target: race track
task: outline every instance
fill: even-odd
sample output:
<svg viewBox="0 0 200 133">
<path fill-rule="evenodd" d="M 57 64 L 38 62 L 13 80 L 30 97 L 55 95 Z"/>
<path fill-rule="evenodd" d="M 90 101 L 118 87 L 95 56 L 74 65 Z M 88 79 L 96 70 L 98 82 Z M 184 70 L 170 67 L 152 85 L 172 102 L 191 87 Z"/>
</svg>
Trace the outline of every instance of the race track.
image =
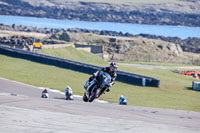
<svg viewBox="0 0 200 133">
<path fill-rule="evenodd" d="M 91 103 L 87 103 L 83 102 L 81 98 L 75 97 L 74 101 L 68 101 L 64 100 L 65 96 L 62 94 L 54 92 L 49 92 L 50 98 L 48 99 L 44 99 L 40 98 L 42 90 L 37 87 L 32 86 L 17 82 L 8 80 L 0 77 L 0 132 L 3 133 L 64 133 L 68 132 L 73 133 L 95 133 L 99 132 L 104 133 L 170 133 L 200 133 L 200 112 L 188 111 L 175 110 L 151 108 L 130 106 L 122 106 L 115 104 L 108 104 L 95 102 Z"/>
</svg>

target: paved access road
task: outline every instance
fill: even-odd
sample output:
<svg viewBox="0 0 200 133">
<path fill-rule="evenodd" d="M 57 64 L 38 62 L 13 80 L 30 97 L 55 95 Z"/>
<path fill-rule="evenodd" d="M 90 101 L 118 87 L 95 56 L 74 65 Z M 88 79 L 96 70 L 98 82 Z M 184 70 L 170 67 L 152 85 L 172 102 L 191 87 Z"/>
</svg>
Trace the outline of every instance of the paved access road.
<svg viewBox="0 0 200 133">
<path fill-rule="evenodd" d="M 40 98 L 42 90 L 36 87 L 12 81 L 6 79 L 0 78 L 0 132 L 5 133 L 64 133 L 68 132 L 73 133 L 95 133 L 99 132 L 104 133 L 108 132 L 109 133 L 200 133 L 200 112 L 186 111 L 162 109 L 141 107 L 129 106 L 122 106 L 115 104 L 106 104 L 94 102 L 95 103 L 87 103 L 83 102 L 81 98 L 75 97 L 74 101 L 68 101 L 64 100 L 64 96 L 65 95 L 53 92 L 50 92 L 50 99 L 44 99 Z"/>
<path fill-rule="evenodd" d="M 139 64 L 135 64 L 123 63 L 119 63 L 117 64 L 123 65 L 135 67 L 141 68 L 152 69 L 200 69 L 200 66 L 166 66 L 152 65 Z"/>
</svg>

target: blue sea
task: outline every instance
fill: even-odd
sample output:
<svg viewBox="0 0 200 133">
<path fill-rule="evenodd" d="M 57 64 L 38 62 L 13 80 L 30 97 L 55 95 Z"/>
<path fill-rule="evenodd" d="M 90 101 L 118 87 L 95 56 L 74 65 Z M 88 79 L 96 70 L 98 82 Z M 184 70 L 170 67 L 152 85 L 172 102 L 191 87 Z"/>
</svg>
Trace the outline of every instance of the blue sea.
<svg viewBox="0 0 200 133">
<path fill-rule="evenodd" d="M 44 18 L 30 17 L 12 16 L 0 15 L 0 23 L 1 23 L 9 25 L 15 24 L 19 25 L 32 26 L 38 26 L 44 28 L 61 28 L 65 29 L 72 28 L 84 28 L 94 30 L 108 30 L 120 32 L 125 33 L 129 33 L 134 34 L 134 35 L 143 33 L 144 34 L 159 35 L 167 37 L 169 36 L 172 37 L 178 37 L 184 39 L 190 37 L 200 37 L 200 27 L 179 26 L 159 25 L 136 24 L 123 23 L 103 22 L 92 22 L 80 21 L 64 20 L 52 19 Z"/>
</svg>

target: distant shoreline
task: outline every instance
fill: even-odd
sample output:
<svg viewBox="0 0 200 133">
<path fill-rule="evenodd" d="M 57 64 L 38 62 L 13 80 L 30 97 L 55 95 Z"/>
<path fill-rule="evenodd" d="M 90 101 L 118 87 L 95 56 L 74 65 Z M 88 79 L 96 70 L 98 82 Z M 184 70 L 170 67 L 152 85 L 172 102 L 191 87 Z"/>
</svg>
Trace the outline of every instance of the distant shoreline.
<svg viewBox="0 0 200 133">
<path fill-rule="evenodd" d="M 58 3 L 50 3 L 55 5 L 53 6 L 48 6 L 44 4 L 35 5 L 30 3 L 19 0 L 13 1 L 11 0 L 0 3 L 0 15 L 28 16 L 30 17 L 51 18 L 65 20 L 77 20 L 95 22 L 109 22 L 128 23 L 141 24 L 164 25 L 178 25 L 187 26 L 200 27 L 200 13 L 188 12 L 184 13 L 184 12 L 173 10 L 167 10 L 171 5 L 166 5 L 165 9 L 161 9 L 163 8 L 157 9 L 159 5 L 150 5 L 150 7 L 145 7 L 144 9 L 141 7 L 137 9 L 137 8 L 132 5 L 120 4 L 122 5 L 108 3 L 88 2 L 82 2 L 66 1 L 65 6 L 61 7 Z M 175 8 L 185 8 L 185 6 L 189 9 L 191 5 L 178 5 L 174 4 Z M 198 4 L 194 8 L 198 9 Z M 195 6 L 195 1 L 192 5 Z M 161 7 L 165 5 L 160 5 Z M 149 5 L 144 5 L 147 6 Z"/>
</svg>

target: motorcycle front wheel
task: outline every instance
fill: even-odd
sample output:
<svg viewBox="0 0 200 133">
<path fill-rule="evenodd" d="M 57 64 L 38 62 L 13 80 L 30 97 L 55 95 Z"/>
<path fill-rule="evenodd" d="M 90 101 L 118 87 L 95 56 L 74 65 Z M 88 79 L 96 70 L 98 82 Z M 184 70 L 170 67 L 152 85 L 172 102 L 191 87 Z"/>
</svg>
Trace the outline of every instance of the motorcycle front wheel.
<svg viewBox="0 0 200 133">
<path fill-rule="evenodd" d="M 94 102 L 92 101 L 96 98 L 97 90 L 99 88 L 95 88 L 92 92 L 92 93 L 89 98 L 88 101 L 90 102 Z"/>
<path fill-rule="evenodd" d="M 83 100 L 84 102 L 88 102 L 88 97 L 87 99 L 86 93 L 84 93 Z"/>
</svg>

